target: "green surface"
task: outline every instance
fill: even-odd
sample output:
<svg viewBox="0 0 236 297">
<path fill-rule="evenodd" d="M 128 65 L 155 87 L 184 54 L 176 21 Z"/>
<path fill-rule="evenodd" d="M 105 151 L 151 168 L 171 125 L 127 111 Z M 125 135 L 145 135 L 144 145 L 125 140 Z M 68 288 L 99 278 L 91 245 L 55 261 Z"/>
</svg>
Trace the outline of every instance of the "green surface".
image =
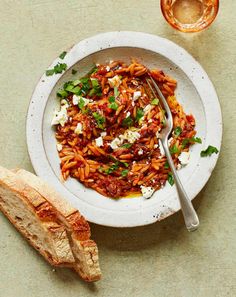
<svg viewBox="0 0 236 297">
<path fill-rule="evenodd" d="M 1 87 L 0 102 L 0 117 L 1 129 L 0 133 L 1 165 L 8 167 L 21 167 L 32 170 L 27 153 L 25 135 L 25 121 L 29 100 L 38 79 L 52 61 L 71 45 L 85 38 L 101 32 L 117 30 L 129 30 L 142 31 L 168 38 L 187 49 L 203 66 L 214 83 L 220 99 L 224 118 L 224 134 L 222 150 L 216 169 L 206 187 L 195 201 L 202 226 L 197 232 L 190 234 L 186 231 L 180 213 L 160 223 L 145 227 L 121 230 L 92 225 L 92 233 L 99 246 L 101 266 L 104 278 L 96 284 L 85 284 L 71 271 L 64 269 L 53 270 L 22 238 L 1 214 L 0 249 L 1 253 L 0 270 L 0 297 L 68 297 L 83 296 L 115 297 L 122 296 L 149 297 L 160 296 L 193 297 L 212 296 L 217 297 L 236 296 L 236 236 L 235 203 L 236 185 L 234 177 L 236 173 L 234 156 L 236 148 L 234 137 L 236 130 L 235 84 L 236 70 L 236 23 L 235 19 L 236 1 L 232 0 L 222 1 L 218 18 L 209 29 L 199 34 L 185 34 L 175 31 L 166 24 L 160 12 L 158 0 L 143 1 L 127 0 L 106 1 L 90 0 L 83 1 L 43 0 L 2 0 L 0 12 L 0 83 Z"/>
</svg>

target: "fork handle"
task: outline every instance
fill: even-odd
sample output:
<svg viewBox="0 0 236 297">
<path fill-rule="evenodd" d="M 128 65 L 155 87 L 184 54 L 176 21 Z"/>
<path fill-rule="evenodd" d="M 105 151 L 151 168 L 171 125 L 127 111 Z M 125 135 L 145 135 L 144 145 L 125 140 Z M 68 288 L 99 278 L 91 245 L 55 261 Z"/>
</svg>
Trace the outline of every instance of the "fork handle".
<svg viewBox="0 0 236 297">
<path fill-rule="evenodd" d="M 176 171 L 171 155 L 169 151 L 167 139 L 166 141 L 162 141 L 162 143 L 168 162 L 174 177 L 175 183 L 177 190 L 180 203 L 185 223 L 186 227 L 189 232 L 194 231 L 198 228 L 199 224 L 199 220 L 196 212 L 190 200 L 187 195 L 181 182 Z"/>
</svg>

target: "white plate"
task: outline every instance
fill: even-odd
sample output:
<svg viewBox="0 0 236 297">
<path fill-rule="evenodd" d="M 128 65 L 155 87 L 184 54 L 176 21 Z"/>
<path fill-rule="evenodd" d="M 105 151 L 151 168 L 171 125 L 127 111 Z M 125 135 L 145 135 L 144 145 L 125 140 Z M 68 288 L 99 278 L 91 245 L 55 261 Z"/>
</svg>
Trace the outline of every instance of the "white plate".
<svg viewBox="0 0 236 297">
<path fill-rule="evenodd" d="M 178 99 L 187 113 L 193 113 L 196 119 L 196 129 L 203 142 L 193 146 L 189 165 L 179 171 L 180 178 L 188 195 L 192 199 L 196 196 L 207 182 L 216 163 L 218 155 L 214 154 L 210 157 L 200 158 L 200 151 L 209 145 L 213 145 L 220 149 L 222 133 L 222 124 L 221 111 L 216 92 L 208 76 L 199 64 L 183 49 L 169 40 L 152 35 L 136 32 L 109 32 L 81 41 L 70 49 L 63 61 L 68 65 L 68 70 L 64 73 L 48 77 L 43 75 L 34 91 L 29 107 L 27 119 L 27 143 L 31 160 L 36 173 L 50 184 L 78 209 L 90 221 L 102 225 L 118 227 L 129 227 L 150 224 L 166 217 L 180 209 L 175 187 L 168 184 L 162 189 L 156 192 L 150 200 L 142 197 L 115 200 L 107 198 L 90 189 L 86 188 L 74 179 L 62 182 L 60 175 L 59 158 L 57 153 L 54 132 L 50 125 L 53 112 L 59 105 L 59 101 L 56 97 L 56 90 L 66 81 L 78 77 L 71 74 L 71 68 L 78 70 L 79 77 L 89 71 L 93 63 L 102 63 L 106 61 L 120 59 L 128 62 L 131 57 L 135 57 L 145 65 L 151 68 L 159 68 L 179 82 L 176 93 Z M 58 57 L 49 68 L 61 61 Z"/>
</svg>

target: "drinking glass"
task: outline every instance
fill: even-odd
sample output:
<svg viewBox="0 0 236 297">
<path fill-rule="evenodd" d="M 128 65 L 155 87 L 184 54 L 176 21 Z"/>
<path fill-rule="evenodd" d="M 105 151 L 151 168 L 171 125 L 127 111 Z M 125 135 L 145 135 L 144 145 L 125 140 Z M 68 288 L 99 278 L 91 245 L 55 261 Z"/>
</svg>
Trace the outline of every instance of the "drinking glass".
<svg viewBox="0 0 236 297">
<path fill-rule="evenodd" d="M 218 12 L 219 6 L 219 0 L 160 0 L 161 8 L 163 15 L 169 24 L 176 29 L 185 32 L 198 32 L 208 27 L 215 19 Z"/>
</svg>

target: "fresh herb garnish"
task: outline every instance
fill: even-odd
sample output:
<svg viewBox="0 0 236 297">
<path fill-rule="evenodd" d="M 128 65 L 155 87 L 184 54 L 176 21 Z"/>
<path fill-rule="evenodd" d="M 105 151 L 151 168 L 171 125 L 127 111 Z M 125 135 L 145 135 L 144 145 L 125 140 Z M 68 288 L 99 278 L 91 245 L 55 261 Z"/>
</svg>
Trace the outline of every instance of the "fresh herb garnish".
<svg viewBox="0 0 236 297">
<path fill-rule="evenodd" d="M 99 70 L 98 69 L 96 65 L 94 65 L 91 69 L 86 75 L 86 76 L 90 76 L 90 75 L 95 73 Z"/>
<path fill-rule="evenodd" d="M 110 103 L 115 102 L 115 97 L 114 96 L 110 96 L 108 100 Z"/>
<path fill-rule="evenodd" d="M 151 102 L 152 105 L 158 105 L 159 103 L 159 99 L 158 98 L 154 98 Z"/>
<path fill-rule="evenodd" d="M 174 154 L 179 152 L 179 150 L 175 144 L 173 146 L 169 148 L 170 154 Z"/>
<path fill-rule="evenodd" d="M 81 109 L 84 107 L 85 103 L 84 99 L 81 97 L 80 98 L 78 103 L 78 107 Z"/>
<path fill-rule="evenodd" d="M 107 169 L 104 171 L 106 174 L 110 174 L 114 172 L 114 171 L 118 169 L 119 165 L 119 164 L 117 161 L 116 163 L 112 165 Z"/>
<path fill-rule="evenodd" d="M 65 98 L 68 96 L 68 92 L 66 90 L 60 89 L 62 90 L 58 90 L 57 95 L 58 97 Z"/>
<path fill-rule="evenodd" d="M 100 114 L 97 112 L 93 112 L 92 114 L 95 119 L 97 123 L 98 128 L 103 129 L 104 129 L 105 117 L 104 117 Z"/>
<path fill-rule="evenodd" d="M 179 136 L 182 132 L 182 128 L 178 126 L 178 127 L 175 128 L 174 131 L 175 136 Z"/>
<path fill-rule="evenodd" d="M 59 58 L 63 60 L 67 53 L 68 52 L 64 51 L 59 55 Z"/>
<path fill-rule="evenodd" d="M 119 109 L 118 108 L 118 104 L 116 102 L 112 102 L 112 103 L 108 105 L 109 108 L 115 110 Z"/>
<path fill-rule="evenodd" d="M 53 69 L 48 69 L 46 72 L 46 76 L 53 76 L 51 75 L 56 74 L 61 73 L 67 69 L 67 64 L 63 63 L 57 63 L 59 64 L 55 65 Z"/>
<path fill-rule="evenodd" d="M 167 179 L 170 185 L 173 186 L 174 184 L 174 178 L 172 173 L 170 171 L 168 174 L 168 178 Z"/>
<path fill-rule="evenodd" d="M 115 97 L 119 96 L 120 92 L 119 92 L 117 87 L 115 85 L 114 90 L 114 95 Z"/>
<path fill-rule="evenodd" d="M 138 122 L 144 115 L 144 112 L 142 108 L 138 108 L 136 114 L 136 118 L 134 119 Z"/>
<path fill-rule="evenodd" d="M 126 170 L 121 171 L 121 175 L 122 177 L 126 177 L 128 175 L 129 171 L 129 170 L 126 169 Z"/>
<path fill-rule="evenodd" d="M 97 79 L 93 78 L 91 79 L 92 87 L 92 88 L 89 93 L 89 96 L 91 96 L 95 95 L 100 96 L 102 95 L 101 90 L 101 88 Z"/>
<path fill-rule="evenodd" d="M 167 169 L 169 168 L 169 165 L 167 160 L 164 165 L 164 168 Z"/>
<path fill-rule="evenodd" d="M 77 72 L 77 70 L 73 69 L 72 70 L 72 75 L 75 75 Z"/>
<path fill-rule="evenodd" d="M 79 85 L 81 82 L 82 81 L 78 79 L 73 81 L 72 80 L 72 85 L 75 86 Z"/>
<path fill-rule="evenodd" d="M 132 143 L 126 143 L 121 146 L 123 148 L 130 148 L 132 145 Z"/>
<path fill-rule="evenodd" d="M 74 94 L 79 95 L 81 94 L 81 88 L 78 86 L 68 85 L 65 89 L 65 90 Z"/>
<path fill-rule="evenodd" d="M 127 118 L 123 119 L 122 124 L 123 127 L 131 127 L 133 123 L 133 119 L 129 116 Z"/>
<path fill-rule="evenodd" d="M 182 143 L 182 148 L 185 148 L 186 145 L 190 143 L 190 144 L 193 143 L 202 143 L 202 142 L 201 138 L 197 137 L 192 137 L 190 138 L 185 138 Z"/>
<path fill-rule="evenodd" d="M 202 156 L 200 157 L 205 157 L 210 156 L 214 153 L 217 154 L 219 152 L 217 148 L 213 146 L 209 145 L 207 149 L 202 151 L 201 151 L 200 155 Z"/>
</svg>

